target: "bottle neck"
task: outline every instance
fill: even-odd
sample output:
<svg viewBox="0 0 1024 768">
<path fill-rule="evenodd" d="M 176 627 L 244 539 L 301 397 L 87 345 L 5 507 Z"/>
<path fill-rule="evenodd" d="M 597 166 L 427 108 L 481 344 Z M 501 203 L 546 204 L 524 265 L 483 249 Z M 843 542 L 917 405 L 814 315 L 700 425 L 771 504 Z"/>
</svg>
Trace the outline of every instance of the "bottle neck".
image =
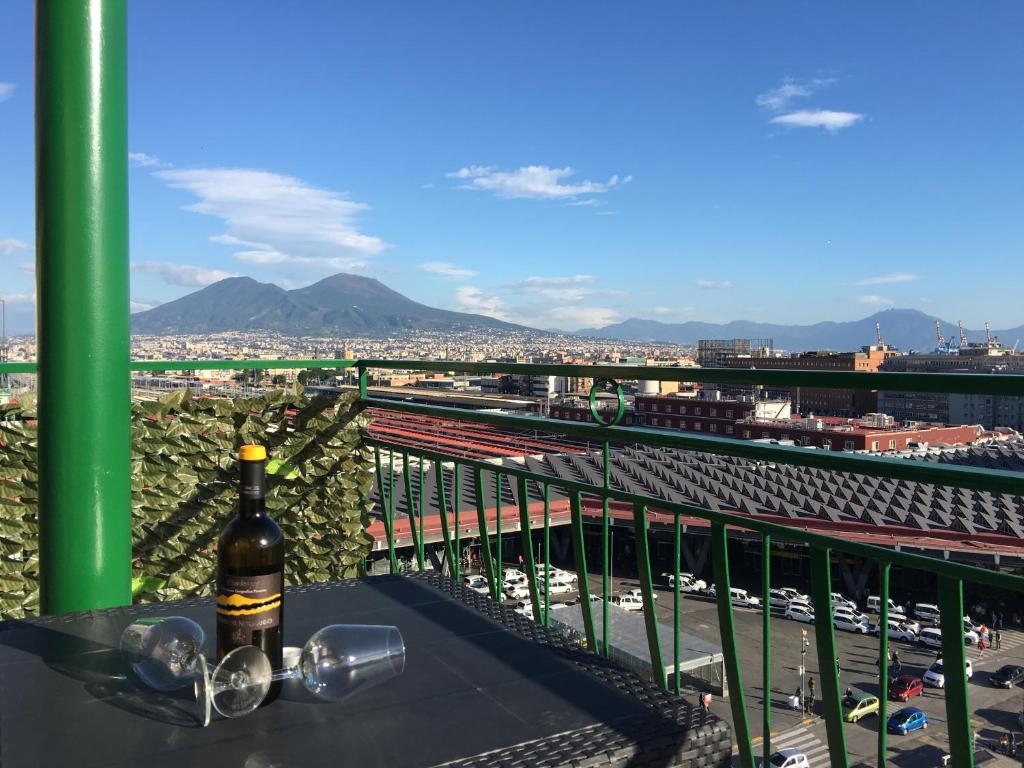
<svg viewBox="0 0 1024 768">
<path fill-rule="evenodd" d="M 265 512 L 265 496 L 266 492 L 265 461 L 244 461 L 240 462 L 240 478 L 238 515 L 242 518 L 248 518 L 262 516 Z"/>
</svg>

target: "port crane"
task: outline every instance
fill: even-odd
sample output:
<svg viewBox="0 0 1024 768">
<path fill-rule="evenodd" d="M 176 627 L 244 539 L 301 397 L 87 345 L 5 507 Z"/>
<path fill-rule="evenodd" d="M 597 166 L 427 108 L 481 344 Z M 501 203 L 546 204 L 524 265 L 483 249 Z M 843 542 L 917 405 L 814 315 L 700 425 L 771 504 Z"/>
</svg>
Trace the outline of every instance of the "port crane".
<svg viewBox="0 0 1024 768">
<path fill-rule="evenodd" d="M 968 343 L 966 334 L 964 329 L 962 320 L 958 320 L 958 324 L 960 345 L 961 348 L 966 350 Z"/>
</svg>

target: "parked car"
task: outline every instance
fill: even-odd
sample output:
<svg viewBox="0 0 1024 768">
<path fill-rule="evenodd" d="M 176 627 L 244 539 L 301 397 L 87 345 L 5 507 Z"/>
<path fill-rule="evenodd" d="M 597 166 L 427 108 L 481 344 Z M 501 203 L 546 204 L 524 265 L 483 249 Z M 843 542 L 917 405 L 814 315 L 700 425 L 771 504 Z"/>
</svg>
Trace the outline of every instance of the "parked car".
<svg viewBox="0 0 1024 768">
<path fill-rule="evenodd" d="M 918 636 L 918 641 L 922 644 L 934 648 L 941 648 L 942 643 L 941 636 L 941 632 L 938 628 L 930 627 L 928 628 L 922 629 Z"/>
<path fill-rule="evenodd" d="M 528 579 L 524 576 L 519 577 L 506 577 L 503 583 L 503 589 L 513 586 L 520 585 L 528 585 Z"/>
<path fill-rule="evenodd" d="M 927 728 L 928 722 L 925 713 L 920 709 L 916 707 L 906 707 L 891 715 L 887 723 L 887 729 L 889 733 L 893 733 L 904 735 L 911 731 Z"/>
<path fill-rule="evenodd" d="M 463 577 L 463 584 L 470 589 L 481 594 L 489 594 L 489 587 L 487 579 L 479 575 L 472 575 Z"/>
<path fill-rule="evenodd" d="M 546 585 L 542 583 L 537 586 L 540 591 L 548 591 L 552 594 L 562 594 L 570 592 L 574 589 L 569 582 L 561 580 L 560 578 L 553 578 Z"/>
<path fill-rule="evenodd" d="M 963 617 L 965 633 L 975 633 L 979 638 L 983 637 L 988 643 L 991 634 L 989 629 L 986 625 L 977 623 L 972 620 L 967 616 Z"/>
<path fill-rule="evenodd" d="M 680 591 L 685 592 L 692 593 L 704 591 L 708 588 L 705 581 L 697 578 L 691 573 L 680 573 Z M 670 589 L 675 589 L 675 578 L 673 573 L 662 573 Z"/>
<path fill-rule="evenodd" d="M 914 605 L 913 611 L 916 618 L 926 621 L 938 622 L 940 616 L 940 612 L 938 606 L 934 604 L 922 603 L 918 603 Z"/>
<path fill-rule="evenodd" d="M 864 717 L 869 715 L 878 713 L 880 704 L 878 697 L 865 692 L 855 692 L 844 696 L 842 701 L 843 719 L 847 722 L 855 723 Z"/>
<path fill-rule="evenodd" d="M 970 630 L 965 630 L 964 635 L 964 641 L 966 645 L 974 645 L 978 643 L 980 639 L 978 633 Z"/>
<path fill-rule="evenodd" d="M 643 603 L 642 599 L 629 594 L 623 594 L 621 595 L 613 595 L 610 599 L 611 603 L 623 609 L 630 611 L 643 611 Z"/>
<path fill-rule="evenodd" d="M 909 629 L 906 625 L 896 621 L 890 620 L 888 623 L 888 638 L 908 642 L 914 642 L 917 638 L 916 633 Z M 879 626 L 876 622 L 869 625 L 869 632 L 876 635 L 879 634 Z"/>
<path fill-rule="evenodd" d="M 858 607 L 854 601 L 840 593 L 830 593 L 831 604 L 833 609 L 844 606 L 855 612 L 858 611 Z"/>
<path fill-rule="evenodd" d="M 814 623 L 814 613 L 812 608 L 803 604 L 790 604 L 786 609 L 783 617 L 804 623 Z"/>
<path fill-rule="evenodd" d="M 924 690 L 924 686 L 921 679 L 912 675 L 901 675 L 890 683 L 888 694 L 890 699 L 907 702 L 911 697 L 923 695 Z"/>
<path fill-rule="evenodd" d="M 868 623 L 868 619 L 867 615 L 863 614 L 856 610 L 851 610 L 845 607 L 833 608 L 833 618 L 843 617 L 855 623 Z"/>
<path fill-rule="evenodd" d="M 504 593 L 508 599 L 520 600 L 529 598 L 530 594 L 529 587 L 525 584 L 520 584 L 506 584 L 504 591 Z"/>
<path fill-rule="evenodd" d="M 806 755 L 795 748 L 788 748 L 776 752 L 770 756 L 767 765 L 770 768 L 810 768 L 810 764 Z"/>
<path fill-rule="evenodd" d="M 796 601 L 801 602 L 809 602 L 808 596 L 801 593 L 797 589 L 786 587 L 770 589 L 769 601 L 771 606 L 785 608 L 792 602 Z"/>
<path fill-rule="evenodd" d="M 507 581 L 522 580 L 524 581 L 528 578 L 526 573 L 514 568 L 512 569 L 504 569 L 504 581 L 509 582 Z"/>
<path fill-rule="evenodd" d="M 735 605 L 743 607 L 755 607 L 761 604 L 760 600 L 756 597 L 750 595 L 745 589 L 733 587 L 730 589 L 731 595 L 731 602 Z M 717 597 L 715 584 L 712 584 L 707 591 L 708 596 L 713 598 Z"/>
<path fill-rule="evenodd" d="M 837 629 L 863 634 L 867 634 L 869 630 L 869 626 L 867 621 L 859 621 L 844 615 L 840 615 L 833 618 L 833 626 Z"/>
<path fill-rule="evenodd" d="M 631 595 L 643 601 L 643 594 L 641 589 L 637 588 L 626 590 L 625 594 Z M 656 592 L 652 592 L 652 599 L 657 600 L 658 596 Z"/>
<path fill-rule="evenodd" d="M 866 607 L 869 612 L 880 613 L 881 604 L 881 600 L 879 596 L 868 596 L 866 603 Z M 901 607 L 891 599 L 887 600 L 888 611 L 890 616 L 894 613 L 903 613 Z"/>
<path fill-rule="evenodd" d="M 989 680 L 992 686 L 1010 688 L 1019 683 L 1024 682 L 1024 667 L 1017 665 L 1004 665 L 998 670 L 990 675 Z"/>
<path fill-rule="evenodd" d="M 531 602 L 519 602 L 514 609 L 514 612 L 532 620 L 534 619 L 533 611 Z"/>
<path fill-rule="evenodd" d="M 927 685 L 939 688 L 944 688 L 945 678 L 943 670 L 943 663 L 942 659 L 937 659 L 923 675 L 923 682 Z M 971 679 L 973 672 L 972 662 L 966 659 L 966 678 Z"/>
</svg>

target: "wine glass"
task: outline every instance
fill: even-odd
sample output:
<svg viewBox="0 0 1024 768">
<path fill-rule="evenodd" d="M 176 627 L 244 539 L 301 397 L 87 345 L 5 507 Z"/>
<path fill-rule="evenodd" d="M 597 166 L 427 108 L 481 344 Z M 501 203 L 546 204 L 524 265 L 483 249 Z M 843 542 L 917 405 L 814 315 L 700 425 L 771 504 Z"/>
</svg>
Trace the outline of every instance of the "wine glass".
<svg viewBox="0 0 1024 768">
<path fill-rule="evenodd" d="M 210 724 L 211 707 L 223 716 L 231 718 L 244 716 L 255 710 L 262 702 L 271 685 L 272 667 L 266 655 L 254 646 L 241 646 L 228 653 L 215 665 L 209 664 L 202 651 L 206 636 L 203 630 L 194 620 L 179 616 L 140 618 L 123 630 L 120 646 L 132 670 L 145 685 L 158 691 L 169 692 L 192 685 L 199 710 L 199 718 L 204 726 Z"/>
<path fill-rule="evenodd" d="M 400 631 L 394 626 L 337 624 L 324 627 L 312 635 L 302 649 L 296 664 L 274 672 L 272 676 L 273 681 L 297 679 L 313 694 L 322 700 L 338 702 L 402 674 L 405 663 L 405 645 Z"/>
</svg>

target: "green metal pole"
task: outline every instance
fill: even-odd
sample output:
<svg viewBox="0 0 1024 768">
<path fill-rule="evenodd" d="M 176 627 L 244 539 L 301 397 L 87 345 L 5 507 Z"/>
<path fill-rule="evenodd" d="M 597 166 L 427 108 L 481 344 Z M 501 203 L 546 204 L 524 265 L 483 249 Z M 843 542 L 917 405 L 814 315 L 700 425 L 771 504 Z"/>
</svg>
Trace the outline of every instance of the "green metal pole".
<svg viewBox="0 0 1024 768">
<path fill-rule="evenodd" d="M 40 588 L 41 612 L 50 614 L 130 604 L 131 600 L 130 370 L 126 93 L 126 0 L 38 0 L 36 7 L 36 187 L 39 377 L 39 466 Z"/>
<path fill-rule="evenodd" d="M 653 590 L 653 580 L 651 575 L 649 546 L 647 539 L 646 506 L 638 503 L 634 507 L 634 525 L 636 561 L 643 599 L 643 611 L 652 669 L 652 679 L 659 687 L 666 688 L 667 683 L 658 629 Z"/>
<path fill-rule="evenodd" d="M 763 666 L 763 758 L 766 766 L 771 754 L 771 631 L 770 588 L 771 579 L 770 572 L 771 536 L 765 533 L 762 537 L 763 567 L 762 606 L 763 618 L 762 636 Z"/>
<path fill-rule="evenodd" d="M 939 575 L 939 593 L 940 625 L 942 645 L 945 699 L 950 751 L 953 765 L 964 768 L 973 768 L 974 762 L 973 738 L 971 729 L 969 696 L 965 670 L 966 662 L 963 622 L 963 592 L 961 579 Z"/>
<path fill-rule="evenodd" d="M 543 487 L 544 495 L 544 521 L 543 544 L 543 557 L 545 568 L 545 591 L 544 626 L 550 626 L 550 608 L 551 604 L 550 593 L 550 579 L 546 577 L 550 572 L 551 568 L 550 559 L 550 486 L 545 483 Z M 577 574 L 578 582 L 581 578 L 585 578 L 586 574 Z"/>
<path fill-rule="evenodd" d="M 890 563 L 879 563 L 880 586 L 879 631 L 880 640 L 879 649 L 879 703 L 878 718 L 879 726 L 878 735 L 877 758 L 879 768 L 886 768 L 887 735 L 888 675 L 889 660 L 888 649 L 888 614 Z"/>
<path fill-rule="evenodd" d="M 677 513 L 674 517 L 674 556 L 673 613 L 673 655 L 674 693 L 678 696 L 680 692 L 680 614 L 681 570 L 680 556 L 681 542 L 681 516 Z"/>
<path fill-rule="evenodd" d="M 602 594 L 603 598 L 602 615 L 601 654 L 606 656 L 610 653 L 608 649 L 609 633 L 609 601 L 610 581 L 609 577 L 611 558 L 611 553 L 609 547 L 609 528 L 610 520 L 608 495 L 603 495 L 602 500 Z M 609 442 L 605 441 L 603 445 L 603 486 L 606 492 L 610 487 L 610 451 Z"/>
<path fill-rule="evenodd" d="M 831 768 L 846 768 L 849 764 L 842 718 L 841 699 L 839 691 L 839 663 L 836 647 L 831 599 L 831 550 L 813 545 L 810 550 L 811 558 L 811 570 L 812 604 L 815 610 L 815 635 L 821 687 L 821 705 L 826 725 Z"/>
</svg>

